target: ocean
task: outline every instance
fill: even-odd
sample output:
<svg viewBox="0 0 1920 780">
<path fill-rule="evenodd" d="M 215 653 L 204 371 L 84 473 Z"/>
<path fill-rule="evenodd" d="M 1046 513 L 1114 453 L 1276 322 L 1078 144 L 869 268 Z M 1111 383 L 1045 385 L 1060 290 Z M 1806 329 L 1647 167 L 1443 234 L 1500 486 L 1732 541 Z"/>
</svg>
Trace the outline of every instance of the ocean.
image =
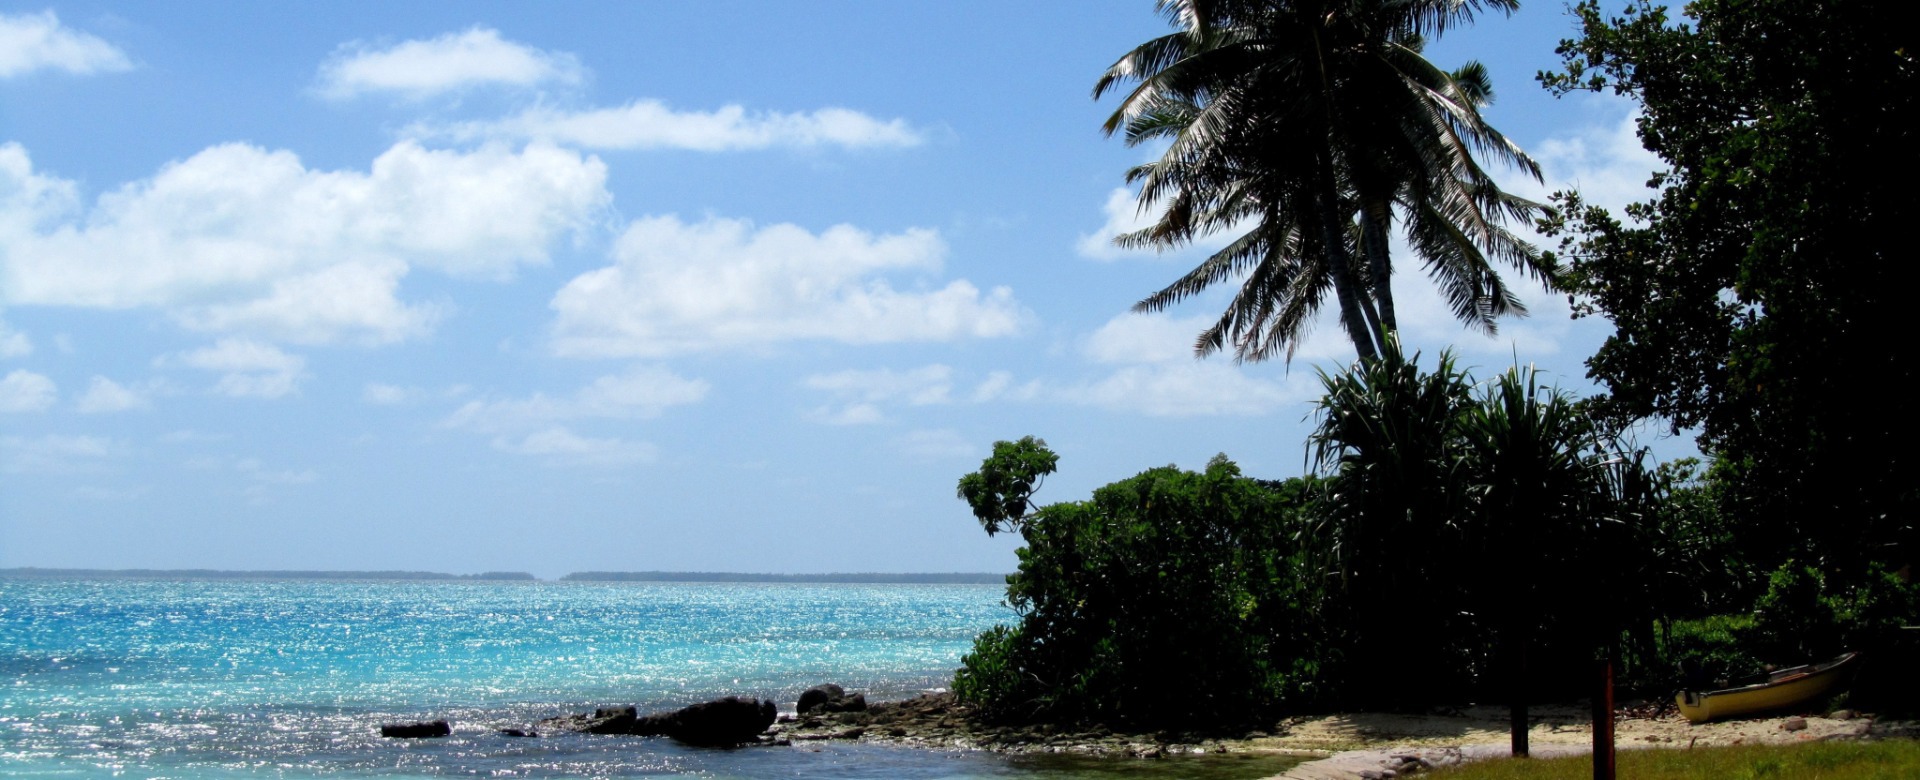
<svg viewBox="0 0 1920 780">
<path fill-rule="evenodd" d="M 578 778 L 1253 778 L 1278 772 L 1286 763 L 1237 757 L 1149 760 L 1030 756 L 850 743 L 718 749 L 684 747 L 668 739 L 558 734 L 527 740 L 501 736 L 496 729 L 530 727 L 543 718 L 616 705 L 659 711 L 732 694 L 774 700 L 788 712 L 801 690 L 830 681 L 883 701 L 944 688 L 976 633 L 1014 617 L 1001 601 L 1001 586 L 815 584 L 84 580 L 0 579 L 0 776 L 12 778 L 394 778 L 439 777 Z M 380 739 L 381 723 L 451 720 L 454 736 L 430 740 Z"/>
</svg>

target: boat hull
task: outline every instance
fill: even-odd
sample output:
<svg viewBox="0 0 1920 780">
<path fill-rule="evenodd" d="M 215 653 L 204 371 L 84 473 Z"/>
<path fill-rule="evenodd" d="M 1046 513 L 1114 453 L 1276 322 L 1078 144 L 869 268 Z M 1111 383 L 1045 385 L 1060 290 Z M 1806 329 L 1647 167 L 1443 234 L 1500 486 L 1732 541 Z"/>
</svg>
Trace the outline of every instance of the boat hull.
<svg viewBox="0 0 1920 780">
<path fill-rule="evenodd" d="M 1826 663 L 1776 672 L 1768 682 L 1736 688 L 1700 693 L 1683 691 L 1675 697 L 1683 716 L 1695 723 L 1782 710 L 1811 703 L 1834 693 L 1849 679 L 1857 653 L 1848 653 Z"/>
</svg>

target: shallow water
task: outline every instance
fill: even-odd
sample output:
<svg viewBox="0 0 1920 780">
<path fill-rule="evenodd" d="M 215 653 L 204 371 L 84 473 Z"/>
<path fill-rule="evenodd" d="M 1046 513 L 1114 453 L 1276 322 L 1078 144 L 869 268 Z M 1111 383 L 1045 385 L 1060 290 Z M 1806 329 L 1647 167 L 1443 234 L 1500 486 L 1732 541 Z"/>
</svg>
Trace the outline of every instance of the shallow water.
<svg viewBox="0 0 1920 780">
<path fill-rule="evenodd" d="M 945 685 L 977 632 L 1010 618 L 996 586 L 147 581 L 0 581 L 0 776 L 37 778 L 496 777 L 926 778 L 1261 777 L 1285 765 L 1230 757 L 1160 761 L 1091 760 L 847 745 L 721 750 L 685 748 L 668 740 L 570 735 L 514 740 L 493 731 L 609 704 L 660 710 L 731 694 L 775 699 L 785 708 L 808 686 L 832 680 L 876 699 L 900 698 Z M 455 736 L 436 740 L 379 739 L 379 724 L 439 718 L 455 723 Z"/>
</svg>

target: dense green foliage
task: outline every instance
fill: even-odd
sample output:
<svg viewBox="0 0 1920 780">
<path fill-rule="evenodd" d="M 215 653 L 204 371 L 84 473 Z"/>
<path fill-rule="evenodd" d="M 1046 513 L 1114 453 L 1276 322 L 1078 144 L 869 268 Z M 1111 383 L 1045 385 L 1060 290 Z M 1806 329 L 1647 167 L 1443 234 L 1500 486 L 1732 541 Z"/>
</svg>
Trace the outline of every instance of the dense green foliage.
<svg viewBox="0 0 1920 780">
<path fill-rule="evenodd" d="M 1086 501 L 1047 505 L 1024 518 L 1019 570 L 1009 578 L 1008 600 L 1021 622 L 983 635 L 954 681 L 957 694 L 1004 717 L 1226 725 L 1315 704 L 1409 706 L 1495 695 L 1516 681 L 1503 676 L 1530 669 L 1522 690 L 1551 690 L 1554 682 L 1577 682 L 1597 646 L 1630 624 L 1651 626 L 1647 589 L 1631 576 L 1646 561 L 1632 460 L 1609 448 L 1566 397 L 1515 369 L 1479 390 L 1444 357 L 1432 373 L 1396 353 L 1324 379 L 1328 390 L 1315 440 L 1324 476 L 1271 484 L 1243 477 L 1233 463 L 1217 457 L 1202 474 L 1163 467 L 1099 489 Z M 965 485 L 1003 482 L 1024 445 L 1002 442 Z M 988 530 L 1001 521 L 994 492 L 963 492 Z M 1527 667 L 1504 662 L 1517 652 L 1532 655 Z"/>
<path fill-rule="evenodd" d="M 1497 683 L 1558 692 L 1579 681 L 1597 649 L 1651 618 L 1649 512 L 1652 485 L 1638 461 L 1593 425 L 1566 394 L 1539 386 L 1531 371 L 1510 370 L 1478 390 L 1445 354 L 1431 373 L 1393 352 L 1330 377 L 1312 444 L 1328 483 L 1317 540 L 1332 556 L 1328 566 L 1351 667 L 1345 675 L 1347 701 L 1363 705 L 1403 705 L 1507 695 Z M 1433 639 L 1415 644 L 1393 640 L 1406 625 L 1421 625 Z"/>
<path fill-rule="evenodd" d="M 1610 18 L 1592 1 L 1575 7 L 1581 37 L 1562 43 L 1565 70 L 1541 77 L 1555 91 L 1611 90 L 1639 101 L 1641 139 L 1671 167 L 1654 178 L 1658 196 L 1618 217 L 1566 193 L 1551 229 L 1563 239 L 1563 257 L 1542 260 L 1497 225 L 1539 212 L 1486 182 L 1467 147 L 1525 160 L 1479 118 L 1484 72 L 1441 73 L 1420 57 L 1421 36 L 1511 2 L 1424 3 L 1161 0 L 1178 31 L 1135 48 L 1109 70 L 1096 91 L 1136 84 L 1107 126 L 1132 142 L 1169 141 L 1167 153 L 1129 174 L 1165 215 L 1123 243 L 1167 248 L 1236 224 L 1252 230 L 1141 306 L 1156 310 L 1231 278 L 1243 289 L 1198 347 L 1258 360 L 1291 346 L 1329 293 L 1362 359 L 1328 376 L 1309 447 L 1318 475 L 1285 483 L 1254 481 L 1221 457 L 1200 473 L 1158 468 L 1095 491 L 1091 499 L 1036 508 L 1030 497 L 1057 460 L 1037 439 L 1006 442 L 958 490 L 988 532 L 1019 531 L 1025 544 L 1007 596 L 1021 620 L 983 635 L 954 681 L 957 694 L 1000 717 L 1223 726 L 1312 705 L 1399 707 L 1582 694 L 1596 653 L 1617 659 L 1624 683 L 1661 698 L 1677 686 L 1713 687 L 1778 666 L 1913 642 L 1897 629 L 1920 614 L 1915 586 L 1891 571 L 1914 561 L 1920 483 L 1911 478 L 1920 418 L 1878 398 L 1920 380 L 1913 340 L 1901 338 L 1905 225 L 1920 213 L 1920 72 L 1896 3 L 1885 0 L 1698 0 L 1679 23 L 1645 0 Z M 1618 329 L 1588 364 L 1609 395 L 1578 402 L 1518 368 L 1479 385 L 1444 354 L 1430 371 L 1397 350 L 1384 236 L 1397 214 L 1462 318 L 1485 325 L 1512 304 L 1488 257 L 1541 273 L 1560 259 L 1579 314 L 1606 316 Z M 1619 434 L 1649 415 L 1699 432 L 1710 466 L 1687 460 L 1648 470 Z M 1464 221 L 1481 226 L 1449 243 L 1420 236 Z M 1443 130 L 1462 143 L 1445 151 L 1429 144 Z"/>
<path fill-rule="evenodd" d="M 1543 208 L 1502 191 L 1475 157 L 1489 157 L 1538 178 L 1538 166 L 1485 121 L 1479 110 L 1493 98 L 1486 69 L 1475 62 L 1449 73 L 1423 58 L 1424 37 L 1470 21 L 1482 9 L 1512 12 L 1517 0 L 1414 2 L 1298 0 L 1159 0 L 1159 8 L 1177 30 L 1126 52 L 1098 81 L 1094 95 L 1124 91 L 1122 102 L 1104 127 L 1132 144 L 1167 143 L 1159 159 L 1129 171 L 1142 211 L 1161 209 L 1155 225 L 1119 238 L 1120 244 L 1170 249 L 1222 230 L 1245 232 L 1174 284 L 1142 301 L 1137 309 L 1160 310 L 1224 281 L 1242 285 L 1223 316 L 1199 338 L 1198 352 L 1230 349 L 1243 360 L 1291 353 L 1330 293 L 1337 302 L 1341 322 L 1361 357 L 1377 357 L 1397 330 L 1388 239 L 1398 220 L 1411 247 L 1462 322 L 1492 332 L 1496 316 L 1525 312 L 1494 266 L 1509 265 L 1546 282 L 1553 277 L 1538 252 L 1504 228 L 1506 219 L 1529 220 Z"/>
<path fill-rule="evenodd" d="M 994 629 L 981 637 L 954 680 L 956 693 L 1007 717 L 1131 723 L 1240 724 L 1268 711 L 1285 698 L 1305 693 L 1313 682 L 1311 636 L 1290 622 L 1302 615 L 1305 585 L 1291 541 L 1300 528 L 1308 482 L 1266 483 L 1244 477 L 1233 463 L 1218 457 L 1201 473 L 1159 467 L 1097 490 L 1089 500 L 1046 505 L 1018 528 L 1025 541 L 1017 573 L 1009 577 L 1008 602 L 1022 615 L 1019 626 Z M 988 478 L 1004 461 L 991 457 L 977 476 Z"/>
<path fill-rule="evenodd" d="M 987 464 L 981 471 L 969 474 L 959 482 L 958 497 L 967 502 L 990 536 L 1004 530 L 1018 530 L 1029 513 L 1035 509 L 1030 496 L 1039 489 L 1045 477 L 1056 470 L 1057 455 L 1047 449 L 1044 441 L 1028 436 L 1014 442 L 996 442 Z"/>
<path fill-rule="evenodd" d="M 1920 418 L 1878 401 L 1883 394 L 1915 386 L 1920 367 L 1904 304 L 1912 222 L 1919 211 L 1920 75 L 1906 3 L 1883 0 L 1701 0 L 1686 5 L 1684 21 L 1640 0 L 1615 17 L 1591 1 L 1577 7 L 1581 37 L 1562 43 L 1565 70 L 1541 77 L 1554 91 L 1610 90 L 1638 101 L 1641 141 L 1670 167 L 1656 178 L 1658 197 L 1627 209 L 1626 220 L 1565 195 L 1564 250 L 1580 312 L 1608 317 L 1618 331 L 1589 361 L 1590 373 L 1609 388 L 1608 410 L 1620 420 L 1659 415 L 1679 429 L 1699 426 L 1702 449 L 1715 456 L 1716 497 L 1751 563 L 1765 573 L 1793 558 L 1851 583 L 1867 576 L 1869 561 L 1911 563 L 1919 484 L 1912 477 Z"/>
</svg>

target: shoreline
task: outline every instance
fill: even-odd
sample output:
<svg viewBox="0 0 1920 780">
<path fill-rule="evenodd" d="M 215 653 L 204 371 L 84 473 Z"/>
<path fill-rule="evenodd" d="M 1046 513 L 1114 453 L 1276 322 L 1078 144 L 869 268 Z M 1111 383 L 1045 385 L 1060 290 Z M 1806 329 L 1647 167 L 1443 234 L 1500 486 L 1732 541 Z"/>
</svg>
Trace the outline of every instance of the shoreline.
<svg viewBox="0 0 1920 780">
<path fill-rule="evenodd" d="M 997 725 L 980 722 L 948 693 L 934 693 L 902 701 L 875 703 L 867 711 L 782 717 L 767 733 L 776 744 L 815 741 L 855 741 L 939 750 L 980 750 L 1007 753 L 1063 753 L 1145 759 L 1204 754 L 1261 754 L 1298 756 L 1310 759 L 1271 780 L 1346 780 L 1463 763 L 1508 755 L 1507 710 L 1503 707 L 1475 706 L 1434 714 L 1353 713 L 1288 717 L 1266 730 L 1251 731 L 1236 737 L 1173 732 L 1123 733 L 1100 727 L 1063 727 L 1045 724 Z M 1843 710 L 1821 715 L 1796 715 L 1692 724 L 1676 713 L 1648 714 L 1649 708 L 1624 707 L 1615 715 L 1616 750 L 1681 749 L 1749 744 L 1790 744 L 1822 740 L 1920 737 L 1920 722 L 1887 720 Z M 1532 756 L 1549 757 L 1588 754 L 1593 740 L 1588 709 L 1575 704 L 1531 707 L 1529 737 Z"/>
</svg>

